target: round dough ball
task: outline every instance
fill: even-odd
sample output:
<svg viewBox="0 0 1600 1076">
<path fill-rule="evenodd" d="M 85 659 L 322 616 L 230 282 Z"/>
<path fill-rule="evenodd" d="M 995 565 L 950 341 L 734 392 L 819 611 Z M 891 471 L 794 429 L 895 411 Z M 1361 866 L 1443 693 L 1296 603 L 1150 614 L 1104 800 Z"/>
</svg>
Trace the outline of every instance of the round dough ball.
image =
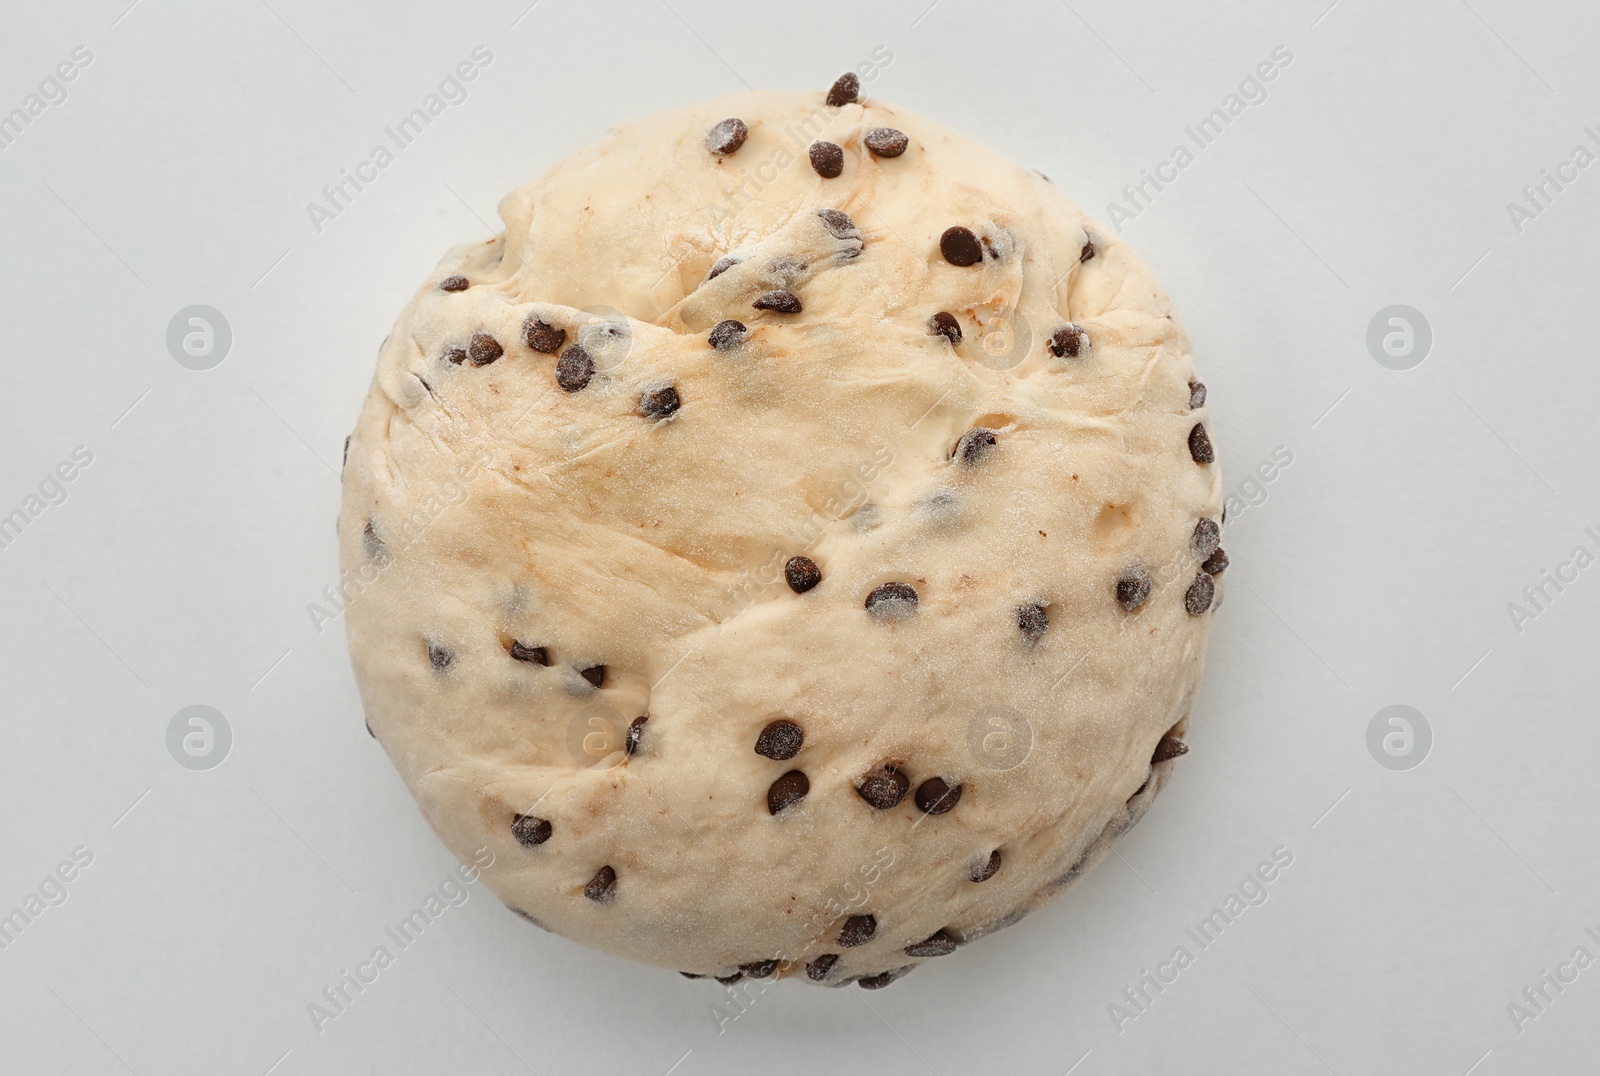
<svg viewBox="0 0 1600 1076">
<path fill-rule="evenodd" d="M 1051 186 L 969 138 L 899 108 L 814 93 L 738 94 L 625 125 L 502 200 L 503 235 L 452 249 L 398 317 L 347 450 L 340 531 L 351 655 L 370 726 L 442 839 L 511 907 L 544 928 L 618 955 L 700 976 L 774 975 L 875 987 L 1020 918 L 1073 883 L 1144 813 L 1179 755 L 1218 592 L 1220 482 L 1188 342 L 1156 280 L 1130 249 Z"/>
</svg>

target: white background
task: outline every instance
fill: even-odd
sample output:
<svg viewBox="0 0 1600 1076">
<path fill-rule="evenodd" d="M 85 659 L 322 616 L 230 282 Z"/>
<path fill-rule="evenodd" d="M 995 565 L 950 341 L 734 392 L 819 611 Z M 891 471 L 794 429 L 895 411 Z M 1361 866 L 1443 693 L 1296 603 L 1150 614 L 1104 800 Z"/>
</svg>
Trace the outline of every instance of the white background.
<svg viewBox="0 0 1600 1076">
<path fill-rule="evenodd" d="M 94 460 L 0 558 L 4 737 L 0 755 L 0 913 L 24 901 L 61 859 L 85 845 L 94 862 L 0 957 L 0 1072 L 195 1074 L 876 1072 L 1481 1074 L 1594 1072 L 1600 1063 L 1600 964 L 1519 1030 L 1506 1007 L 1600 928 L 1596 694 L 1600 567 L 1587 569 L 1519 632 L 1507 606 L 1599 529 L 1594 321 L 1600 169 L 1586 171 L 1518 234 L 1505 207 L 1600 125 L 1600 11 L 1591 4 L 1494 0 L 1241 2 L 1209 14 L 1190 3 L 810 2 L 400 2 L 80 0 L 6 7 L 0 41 L 0 111 L 9 111 L 80 44 L 94 60 L 0 158 L 0 514 L 18 507 L 79 444 Z M 392 318 L 447 245 L 491 234 L 498 198 L 622 119 L 750 85 L 818 90 L 884 45 L 894 59 L 865 89 L 988 141 L 1099 215 L 1280 44 L 1294 59 L 1253 105 L 1124 231 L 1166 284 L 1196 346 L 1229 490 L 1282 445 L 1294 458 L 1226 529 L 1231 568 L 1187 757 L 1150 815 L 1077 891 L 1023 923 L 875 993 L 781 986 L 718 1029 L 719 987 L 598 955 L 518 921 L 479 885 L 320 1035 L 306 1009 L 453 869 L 363 724 L 340 623 L 317 635 L 305 609 L 334 580 L 339 456 Z M 470 90 L 320 235 L 304 209 L 479 44 L 495 57 Z M 1276 846 L 1295 855 L 1278 882 L 1141 1016 L 1118 1031 L 1107 1006 L 1158 962 Z M 164 344 L 168 319 L 191 303 L 222 310 L 235 335 L 227 361 L 205 373 L 179 367 Z M 1368 720 L 1396 702 L 1421 710 L 1435 734 L 1427 761 L 1403 773 L 1380 767 L 1366 748 Z M 1365 344 L 1369 319 L 1398 302 L 1422 311 L 1436 338 L 1425 363 L 1404 372 L 1379 366 Z M 195 773 L 167 754 L 167 722 L 194 702 L 221 710 L 235 739 L 223 765 Z"/>
</svg>

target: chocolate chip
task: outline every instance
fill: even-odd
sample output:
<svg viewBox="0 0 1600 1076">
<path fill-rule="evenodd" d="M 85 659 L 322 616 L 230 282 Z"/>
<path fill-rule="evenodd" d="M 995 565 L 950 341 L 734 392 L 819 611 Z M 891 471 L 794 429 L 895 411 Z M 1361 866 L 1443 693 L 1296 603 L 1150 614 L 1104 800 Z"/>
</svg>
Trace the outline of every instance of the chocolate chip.
<svg viewBox="0 0 1600 1076">
<path fill-rule="evenodd" d="M 603 687 L 608 667 L 602 664 L 582 669 L 579 674 L 595 688 Z"/>
<path fill-rule="evenodd" d="M 364 722 L 370 737 L 376 739 L 376 735 L 370 724 L 370 719 Z"/>
<path fill-rule="evenodd" d="M 721 258 L 714 264 L 707 277 L 708 281 L 714 279 L 734 266 L 742 263 L 743 259 L 729 255 Z"/>
<path fill-rule="evenodd" d="M 773 816 L 803 799 L 809 791 L 809 780 L 801 770 L 791 770 L 780 777 L 770 786 L 767 796 L 769 811 Z"/>
<path fill-rule="evenodd" d="M 942 336 L 949 341 L 951 345 L 956 345 L 961 342 L 963 335 L 959 320 L 952 314 L 945 311 L 938 311 L 929 320 L 929 332 L 934 335 Z"/>
<path fill-rule="evenodd" d="M 915 610 L 919 601 L 917 591 L 910 584 L 902 582 L 890 582 L 879 586 L 869 593 L 865 601 L 865 607 L 868 611 L 881 615 L 903 615 Z"/>
<path fill-rule="evenodd" d="M 1153 587 L 1153 583 L 1147 571 L 1142 567 L 1134 567 L 1125 572 L 1116 585 L 1116 599 L 1125 611 L 1131 612 L 1144 604 L 1150 597 Z"/>
<path fill-rule="evenodd" d="M 453 654 L 441 644 L 430 641 L 427 645 L 428 657 L 433 668 L 437 671 L 443 671 L 453 662 Z"/>
<path fill-rule="evenodd" d="M 875 917 L 870 914 L 852 916 L 847 919 L 840 930 L 838 942 L 844 948 L 856 947 L 867 943 L 875 936 L 877 925 Z"/>
<path fill-rule="evenodd" d="M 822 954 L 806 965 L 807 977 L 814 981 L 823 981 L 839 959 L 839 954 Z"/>
<path fill-rule="evenodd" d="M 857 100 L 859 94 L 860 84 L 859 77 L 853 72 L 846 72 L 833 83 L 826 97 L 826 103 L 831 106 L 838 107 Z"/>
<path fill-rule="evenodd" d="M 1207 390 L 1205 384 L 1191 379 L 1188 384 L 1190 391 L 1189 407 L 1191 410 L 1199 408 L 1205 404 L 1207 396 Z"/>
<path fill-rule="evenodd" d="M 1083 328 L 1075 323 L 1067 323 L 1054 331 L 1047 345 L 1051 353 L 1057 357 L 1079 357 L 1089 338 Z"/>
<path fill-rule="evenodd" d="M 1151 760 L 1152 765 L 1161 763 L 1178 757 L 1187 753 L 1189 749 L 1186 743 L 1169 731 L 1161 739 L 1155 747 Z"/>
<path fill-rule="evenodd" d="M 945 260 L 951 264 L 964 267 L 978 264 L 982 259 L 982 248 L 974 232 L 964 226 L 954 226 L 947 229 L 942 235 L 940 241 L 940 249 Z"/>
<path fill-rule="evenodd" d="M 702 974 L 692 973 L 684 971 L 680 971 L 680 975 L 689 979 L 699 979 L 707 977 Z"/>
<path fill-rule="evenodd" d="M 376 559 L 384 553 L 385 545 L 381 538 L 377 535 L 374 522 L 368 519 L 363 530 L 363 551 L 369 559 Z"/>
<path fill-rule="evenodd" d="M 465 290 L 471 285 L 466 277 L 461 275 L 452 275 L 443 279 L 438 286 L 440 290 L 447 292 L 457 292 Z"/>
<path fill-rule="evenodd" d="M 349 448 L 352 439 L 352 435 L 347 435 L 344 441 L 343 452 L 341 464 L 341 476 L 346 465 L 347 465 Z"/>
<path fill-rule="evenodd" d="M 526 646 L 518 641 L 513 640 L 509 652 L 513 659 L 541 666 L 549 666 L 548 654 L 545 647 L 532 647 Z"/>
<path fill-rule="evenodd" d="M 475 366 L 485 366 L 497 360 L 503 353 L 503 349 L 499 342 L 492 335 L 482 332 L 472 334 L 468 349 L 468 357 Z"/>
<path fill-rule="evenodd" d="M 779 963 L 778 959 L 770 959 L 739 965 L 740 970 L 751 978 L 756 979 L 766 979 L 771 977 L 776 970 Z"/>
<path fill-rule="evenodd" d="M 935 815 L 949 812 L 959 801 L 962 789 L 961 785 L 950 786 L 943 778 L 935 776 L 925 781 L 918 787 L 915 796 L 915 804 L 926 813 Z"/>
<path fill-rule="evenodd" d="M 458 346 L 454 346 L 447 349 L 442 356 L 445 360 L 455 365 L 459 365 L 466 361 L 468 355 L 467 350 Z"/>
<path fill-rule="evenodd" d="M 747 334 L 747 328 L 743 323 L 733 319 L 727 319 L 718 323 L 710 332 L 708 336 L 708 342 L 714 348 L 720 350 L 728 350 L 739 346 L 744 340 Z"/>
<path fill-rule="evenodd" d="M 665 386 L 644 391 L 639 399 L 637 409 L 640 415 L 658 420 L 664 419 L 675 413 L 682 403 L 675 387 Z"/>
<path fill-rule="evenodd" d="M 966 432 L 958 442 L 952 452 L 952 458 L 968 465 L 974 465 L 986 458 L 997 443 L 995 431 L 981 427 L 977 427 Z"/>
<path fill-rule="evenodd" d="M 905 947 L 904 951 L 908 956 L 919 957 L 935 957 L 949 954 L 955 951 L 959 943 L 946 930 L 942 929 L 923 941 Z"/>
<path fill-rule="evenodd" d="M 986 863 L 970 872 L 968 876 L 972 882 L 983 882 L 994 876 L 1001 866 L 1003 856 L 999 850 L 994 850 Z"/>
<path fill-rule="evenodd" d="M 1044 606 L 1036 603 L 1021 606 L 1017 609 L 1016 616 L 1018 628 L 1029 641 L 1035 641 L 1043 635 L 1049 626 L 1048 614 Z"/>
<path fill-rule="evenodd" d="M 1215 592 L 1215 584 L 1211 575 L 1202 572 L 1197 575 L 1185 594 L 1185 608 L 1190 616 L 1199 616 L 1203 614 L 1211 607 Z"/>
<path fill-rule="evenodd" d="M 616 874 L 613 868 L 608 865 L 601 868 L 597 873 L 586 885 L 583 892 L 585 897 L 597 903 L 607 904 L 613 901 L 616 895 Z"/>
<path fill-rule="evenodd" d="M 787 719 L 778 719 L 767 724 L 759 734 L 754 749 L 757 754 L 773 760 L 787 760 L 794 757 L 802 747 L 804 736 L 803 729 L 796 723 Z"/>
<path fill-rule="evenodd" d="M 1229 565 L 1229 558 L 1223 549 L 1219 547 L 1201 566 L 1202 570 L 1208 574 L 1214 576 L 1222 574 Z"/>
<path fill-rule="evenodd" d="M 823 221 L 830 235 L 838 239 L 859 238 L 860 234 L 852 218 L 840 210 L 830 208 L 820 211 L 818 215 Z"/>
<path fill-rule="evenodd" d="M 748 126 L 740 119 L 731 117 L 721 121 L 710 128 L 706 141 L 707 148 L 713 153 L 724 155 L 737 151 L 744 143 L 749 133 Z"/>
<path fill-rule="evenodd" d="M 631 756 L 637 753 L 641 740 L 644 727 L 648 720 L 648 715 L 635 718 L 631 723 L 625 737 L 625 754 Z"/>
<path fill-rule="evenodd" d="M 874 808 L 881 810 L 893 809 L 900 803 L 911 787 L 909 778 L 892 765 L 887 765 L 867 774 L 855 788 L 859 795 Z"/>
<path fill-rule="evenodd" d="M 530 348 L 541 353 L 554 354 L 560 350 L 566 339 L 566 330 L 551 325 L 530 314 L 523 323 L 523 341 Z"/>
<path fill-rule="evenodd" d="M 802 556 L 795 556 L 788 561 L 785 567 L 785 580 L 795 593 L 804 593 L 814 588 L 820 583 L 822 576 L 819 568 L 812 559 Z"/>
<path fill-rule="evenodd" d="M 1080 263 L 1089 261 L 1095 257 L 1097 250 L 1093 242 L 1090 238 L 1085 243 L 1080 252 Z"/>
<path fill-rule="evenodd" d="M 894 158 L 903 154 L 908 147 L 909 140 L 906 134 L 894 128 L 877 127 L 869 130 L 864 137 L 864 143 L 875 156 L 886 158 Z"/>
<path fill-rule="evenodd" d="M 585 349 L 575 343 L 562 352 L 556 367 L 556 375 L 558 383 L 562 389 L 570 393 L 580 391 L 588 385 L 595 372 L 595 367 L 592 359 Z"/>
<path fill-rule="evenodd" d="M 837 177 L 842 174 L 844 163 L 844 155 L 842 147 L 835 143 L 820 140 L 812 143 L 808 151 L 809 160 L 813 168 L 821 177 L 829 179 Z"/>
<path fill-rule="evenodd" d="M 1189 450 L 1194 461 L 1199 464 L 1209 464 L 1215 461 L 1214 449 L 1202 423 L 1197 423 L 1191 430 L 1188 437 Z"/>
<path fill-rule="evenodd" d="M 798 297 L 787 291 L 775 290 L 764 293 L 752 304 L 754 308 L 762 310 L 770 310 L 781 313 L 799 313 L 803 309 L 801 301 Z"/>
<path fill-rule="evenodd" d="M 525 847 L 535 847 L 549 840 L 553 831 L 552 825 L 548 820 L 520 813 L 515 815 L 510 827 L 510 831 L 519 844 Z"/>
<path fill-rule="evenodd" d="M 730 985 L 739 982 L 743 977 L 742 973 L 736 972 L 727 976 L 716 976 L 716 981 L 725 985 Z"/>
<path fill-rule="evenodd" d="M 1220 529 L 1216 521 L 1209 518 L 1201 518 L 1196 522 L 1191 539 L 1191 546 L 1197 555 L 1203 557 L 1208 556 L 1217 549 L 1220 541 Z"/>
<path fill-rule="evenodd" d="M 889 985 L 901 976 L 898 971 L 887 971 L 876 975 L 862 977 L 856 981 L 857 985 L 865 989 L 880 989 Z"/>
</svg>

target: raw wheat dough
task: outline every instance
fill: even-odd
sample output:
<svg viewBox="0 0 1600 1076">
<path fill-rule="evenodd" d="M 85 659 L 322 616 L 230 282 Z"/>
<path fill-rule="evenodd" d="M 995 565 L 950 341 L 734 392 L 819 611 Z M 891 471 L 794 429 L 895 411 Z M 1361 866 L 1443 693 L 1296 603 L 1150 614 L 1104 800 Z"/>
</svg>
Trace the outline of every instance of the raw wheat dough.
<svg viewBox="0 0 1600 1076">
<path fill-rule="evenodd" d="M 1023 916 L 1076 880 L 1145 810 L 1168 776 L 1200 677 L 1210 609 L 1221 491 L 1188 342 L 1145 264 L 1042 178 L 944 126 L 874 101 L 826 105 L 821 92 L 734 95 L 625 125 L 502 200 L 503 235 L 452 249 L 398 317 L 347 451 L 341 523 L 351 654 L 369 723 L 442 840 L 464 860 L 486 845 L 496 856 L 483 878 L 506 903 L 547 929 L 612 953 L 697 975 L 770 975 L 873 986 Z"/>
</svg>

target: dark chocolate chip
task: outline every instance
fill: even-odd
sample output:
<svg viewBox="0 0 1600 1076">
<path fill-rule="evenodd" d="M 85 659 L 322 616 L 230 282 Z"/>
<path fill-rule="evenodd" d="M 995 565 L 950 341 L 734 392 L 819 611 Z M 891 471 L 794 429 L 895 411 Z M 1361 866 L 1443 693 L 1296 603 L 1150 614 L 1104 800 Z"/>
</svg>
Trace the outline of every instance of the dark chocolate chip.
<svg viewBox="0 0 1600 1076">
<path fill-rule="evenodd" d="M 727 976 L 716 976 L 716 981 L 725 985 L 730 985 L 739 982 L 744 976 L 739 971 Z"/>
<path fill-rule="evenodd" d="M 825 979 L 839 958 L 839 954 L 822 954 L 806 965 L 807 977 L 814 981 L 821 981 Z"/>
<path fill-rule="evenodd" d="M 954 346 L 961 342 L 963 335 L 959 320 L 952 314 L 945 311 L 938 311 L 929 320 L 929 332 L 934 335 L 942 336 Z"/>
<path fill-rule="evenodd" d="M 702 974 L 692 973 L 684 971 L 680 971 L 680 975 L 689 979 L 699 979 L 707 977 Z"/>
<path fill-rule="evenodd" d="M 365 525 L 363 531 L 363 551 L 369 559 L 376 559 L 384 553 L 385 545 L 381 538 L 377 535 L 374 522 L 370 519 Z"/>
<path fill-rule="evenodd" d="M 894 128 L 878 127 L 869 130 L 864 137 L 864 143 L 875 156 L 886 158 L 893 158 L 902 155 L 908 147 L 909 140 L 906 134 Z"/>
<path fill-rule="evenodd" d="M 919 601 L 919 597 L 914 587 L 905 582 L 891 582 L 880 585 L 870 592 L 865 601 L 865 607 L 868 611 L 884 615 L 904 614 L 915 610 Z"/>
<path fill-rule="evenodd" d="M 954 226 L 947 229 L 942 235 L 940 241 L 940 249 L 945 260 L 951 264 L 964 267 L 977 264 L 982 260 L 983 252 L 976 235 L 968 228 L 961 226 Z"/>
<path fill-rule="evenodd" d="M 569 393 L 580 391 L 588 385 L 595 372 L 595 367 L 592 359 L 585 349 L 575 343 L 562 352 L 556 367 L 556 378 L 561 388 Z"/>
<path fill-rule="evenodd" d="M 1211 575 L 1201 571 L 1195 578 L 1185 593 L 1185 608 L 1190 616 L 1199 616 L 1203 614 L 1211 607 L 1215 593 L 1215 584 Z"/>
<path fill-rule="evenodd" d="M 842 147 L 832 142 L 819 140 L 812 143 L 808 151 L 809 160 L 814 170 L 823 178 L 835 178 L 842 174 L 844 163 L 844 155 Z"/>
<path fill-rule="evenodd" d="M 1219 547 L 1201 566 L 1202 570 L 1208 574 L 1214 576 L 1222 574 L 1229 565 L 1229 558 L 1223 549 Z"/>
<path fill-rule="evenodd" d="M 468 356 L 474 366 L 484 366 L 494 362 L 503 355 L 503 348 L 493 335 L 483 332 L 476 332 L 470 339 L 468 350 Z"/>
<path fill-rule="evenodd" d="M 1125 572 L 1116 584 L 1116 598 L 1120 606 L 1126 611 L 1131 612 L 1144 604 L 1150 597 L 1153 587 L 1153 583 L 1147 571 L 1142 567 L 1134 567 Z"/>
<path fill-rule="evenodd" d="M 548 820 L 520 813 L 515 815 L 510 827 L 510 831 L 519 844 L 525 847 L 535 847 L 549 840 L 553 831 L 552 825 Z"/>
<path fill-rule="evenodd" d="M 541 353 L 554 354 L 560 350 L 566 339 L 566 330 L 547 323 L 530 314 L 525 320 L 523 326 L 523 341 L 530 348 Z"/>
<path fill-rule="evenodd" d="M 548 654 L 545 647 L 532 647 L 526 646 L 518 641 L 513 640 L 509 652 L 513 659 L 541 666 L 549 666 Z"/>
<path fill-rule="evenodd" d="M 1055 330 L 1046 346 L 1055 357 L 1079 357 L 1089 338 L 1083 328 L 1075 323 L 1068 323 Z"/>
<path fill-rule="evenodd" d="M 637 753 L 642 737 L 644 727 L 648 721 L 648 715 L 635 718 L 631 723 L 625 737 L 625 754 L 631 756 Z"/>
<path fill-rule="evenodd" d="M 877 810 L 888 810 L 897 806 L 910 789 L 910 778 L 890 764 L 879 769 L 868 773 L 856 787 L 857 794 Z"/>
<path fill-rule="evenodd" d="M 915 795 L 916 806 L 928 814 L 940 814 L 948 812 L 958 803 L 961 796 L 962 786 L 958 784 L 952 787 L 943 778 L 935 776 L 924 781 L 918 788 Z"/>
<path fill-rule="evenodd" d="M 997 443 L 995 431 L 979 426 L 966 432 L 959 440 L 952 452 L 952 458 L 964 464 L 975 465 L 988 456 Z"/>
<path fill-rule="evenodd" d="M 959 943 L 946 930 L 942 929 L 923 941 L 905 947 L 904 951 L 908 956 L 919 957 L 935 957 L 949 954 L 955 951 Z"/>
<path fill-rule="evenodd" d="M 438 286 L 440 290 L 448 292 L 457 292 L 465 290 L 471 285 L 466 277 L 461 275 L 452 275 L 443 279 Z"/>
<path fill-rule="evenodd" d="M 857 100 L 860 88 L 860 81 L 858 75 L 853 72 L 846 72 L 833 83 L 826 97 L 826 103 L 831 106 L 838 107 Z"/>
<path fill-rule="evenodd" d="M 1215 520 L 1208 518 L 1201 518 L 1196 522 L 1191 539 L 1191 546 L 1198 556 L 1207 557 L 1218 548 L 1220 540 L 1220 528 Z"/>
<path fill-rule="evenodd" d="M 880 989 L 889 985 L 901 976 L 895 971 L 887 971 L 876 975 L 862 977 L 856 980 L 857 985 L 865 989 Z"/>
<path fill-rule="evenodd" d="M 748 127 L 741 119 L 730 117 L 714 125 L 708 132 L 706 143 L 709 150 L 716 154 L 730 154 L 738 150 L 744 143 L 749 133 Z"/>
<path fill-rule="evenodd" d="M 970 872 L 968 876 L 972 882 L 983 882 L 994 876 L 1001 866 L 1003 856 L 999 850 L 994 850 L 986 863 Z"/>
<path fill-rule="evenodd" d="M 616 895 L 616 873 L 612 867 L 608 865 L 601 868 L 597 873 L 586 885 L 583 892 L 585 897 L 597 903 L 607 904 L 613 901 Z"/>
<path fill-rule="evenodd" d="M 1151 760 L 1151 764 L 1158 764 L 1178 757 L 1187 753 L 1189 749 L 1186 743 L 1169 731 L 1161 739 L 1155 747 Z"/>
<path fill-rule="evenodd" d="M 428 657 L 433 668 L 437 671 L 443 671 L 453 662 L 453 654 L 441 644 L 430 641 L 427 645 Z"/>
<path fill-rule="evenodd" d="M 802 556 L 795 556 L 788 561 L 785 567 L 785 580 L 795 593 L 804 593 L 814 588 L 820 583 L 822 576 L 819 568 L 812 559 Z"/>
<path fill-rule="evenodd" d="M 791 770 L 780 777 L 770 786 L 767 796 L 769 811 L 773 816 L 803 799 L 809 791 L 809 780 L 801 770 Z"/>
<path fill-rule="evenodd" d="M 640 395 L 637 408 L 638 413 L 644 417 L 659 420 L 669 417 L 679 409 L 681 402 L 677 389 L 671 385 L 647 390 Z"/>
<path fill-rule="evenodd" d="M 1090 261 L 1096 256 L 1097 250 L 1091 238 L 1090 239 L 1086 241 L 1080 253 L 1080 263 Z"/>
<path fill-rule="evenodd" d="M 1188 437 L 1189 450 L 1194 461 L 1199 464 L 1209 464 L 1215 461 L 1215 455 L 1213 447 L 1203 424 L 1197 423 L 1191 430 Z"/>
<path fill-rule="evenodd" d="M 793 758 L 802 747 L 804 736 L 803 729 L 796 723 L 787 719 L 778 719 L 767 724 L 759 734 L 754 749 L 757 754 L 773 760 L 787 760 Z"/>
<path fill-rule="evenodd" d="M 721 258 L 714 264 L 707 277 L 708 281 L 714 279 L 736 265 L 741 264 L 744 259 L 729 255 Z"/>
<path fill-rule="evenodd" d="M 459 365 L 465 362 L 468 357 L 467 350 L 458 346 L 447 348 L 442 357 L 452 364 Z"/>
<path fill-rule="evenodd" d="M 1017 627 L 1028 640 L 1035 641 L 1043 635 L 1049 626 L 1048 614 L 1043 605 L 1035 603 L 1020 606 L 1016 612 Z"/>
<path fill-rule="evenodd" d="M 754 308 L 762 310 L 770 310 L 781 313 L 799 313 L 803 309 L 801 301 L 798 297 L 787 291 L 775 290 L 764 293 L 752 304 Z"/>
<path fill-rule="evenodd" d="M 1205 404 L 1207 396 L 1206 386 L 1200 382 L 1192 380 L 1189 383 L 1190 394 L 1189 405 L 1191 410 L 1199 408 Z"/>
<path fill-rule="evenodd" d="M 776 970 L 779 963 L 778 959 L 770 959 L 739 965 L 741 971 L 753 979 L 766 979 L 771 977 Z"/>
<path fill-rule="evenodd" d="M 718 323 L 709 333 L 708 341 L 711 346 L 719 350 L 728 350 L 739 346 L 747 336 L 747 328 L 743 323 L 733 319 L 727 319 Z"/>
<path fill-rule="evenodd" d="M 348 461 L 348 454 L 350 445 L 352 438 L 350 434 L 344 440 L 343 452 L 341 464 L 341 475 Z"/>
<path fill-rule="evenodd" d="M 859 238 L 860 234 L 852 218 L 840 210 L 830 208 L 822 210 L 818 214 L 831 236 L 838 239 Z"/>
<path fill-rule="evenodd" d="M 847 948 L 860 946 L 872 940 L 876 933 L 877 923 L 874 915 L 866 914 L 852 916 L 847 919 L 840 930 L 838 942 L 841 947 Z"/>
<path fill-rule="evenodd" d="M 586 668 L 580 671 L 580 675 L 594 687 L 599 688 L 603 686 L 608 667 L 602 664 Z"/>
</svg>

